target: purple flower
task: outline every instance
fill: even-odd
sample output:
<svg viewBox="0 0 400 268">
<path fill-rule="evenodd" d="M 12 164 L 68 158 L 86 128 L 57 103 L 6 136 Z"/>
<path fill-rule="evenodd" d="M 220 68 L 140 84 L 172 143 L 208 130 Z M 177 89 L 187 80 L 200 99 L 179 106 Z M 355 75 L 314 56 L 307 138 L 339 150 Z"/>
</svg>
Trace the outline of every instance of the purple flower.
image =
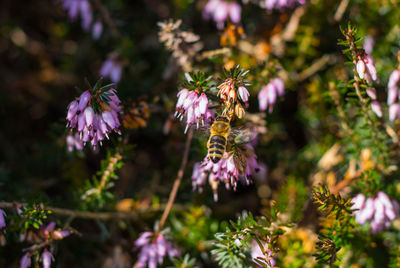
<svg viewBox="0 0 400 268">
<path fill-rule="evenodd" d="M 203 11 L 203 16 L 206 20 L 212 18 L 217 24 L 217 29 L 221 29 L 224 27 L 224 23 L 229 17 L 231 21 L 236 24 L 240 22 L 241 16 L 241 7 L 238 3 L 234 2 L 229 2 L 222 0 L 209 0 L 205 7 Z"/>
<path fill-rule="evenodd" d="M 268 249 L 268 244 L 265 244 L 264 247 L 264 253 L 265 251 L 268 255 L 269 256 L 265 256 L 262 251 L 258 243 L 254 240 L 252 242 L 251 252 L 251 256 L 253 260 L 258 260 L 258 261 L 263 263 L 267 266 L 269 262 L 269 266 L 267 267 L 274 267 L 276 264 L 276 259 L 275 261 L 276 255 L 274 252 Z M 258 267 L 263 267 L 260 265 L 258 265 Z"/>
<path fill-rule="evenodd" d="M 140 249 L 137 264 L 137 268 L 143 268 L 147 267 L 151 268 L 155 268 L 163 263 L 163 259 L 167 254 L 170 258 L 179 256 L 179 253 L 176 247 L 170 242 L 165 239 L 164 234 L 167 230 L 164 230 L 158 233 L 147 232 L 141 233 L 139 237 L 134 244 L 136 248 Z"/>
<path fill-rule="evenodd" d="M 378 101 L 375 100 L 371 102 L 371 108 L 374 113 L 379 117 L 382 117 L 382 112 L 381 107 Z"/>
<path fill-rule="evenodd" d="M 96 147 L 98 143 L 102 144 L 102 140 L 106 137 L 108 138 L 108 134 L 114 131 L 115 132 L 119 133 L 120 121 L 119 123 L 118 115 L 121 111 L 119 98 L 117 97 L 115 89 L 111 89 L 106 92 L 110 101 L 102 106 L 103 111 L 95 112 L 92 106 L 92 102 L 97 102 L 100 100 L 92 100 L 92 98 L 97 98 L 95 93 L 92 97 L 92 93 L 88 90 L 82 93 L 78 100 L 75 100 L 70 103 L 68 107 L 67 120 L 68 121 L 67 126 L 71 128 L 71 132 L 67 137 L 67 142 L 68 150 L 71 151 L 75 148 L 78 150 L 82 150 L 85 143 L 90 141 L 92 147 Z M 74 128 L 77 132 L 73 132 Z"/>
<path fill-rule="evenodd" d="M 388 84 L 388 95 L 387 102 L 389 106 L 389 119 L 392 121 L 396 120 L 395 119 L 400 117 L 400 105 L 397 101 L 398 98 L 400 98 L 400 92 L 399 94 L 400 86 L 400 72 L 398 68 L 391 73 Z"/>
<path fill-rule="evenodd" d="M 208 177 L 208 181 L 214 193 L 214 201 L 218 201 L 218 195 L 217 191 L 219 182 L 224 183 L 226 188 L 230 189 L 232 186 L 235 191 L 238 183 L 236 182 L 241 181 L 246 184 L 250 184 L 250 179 L 258 170 L 258 165 L 253 147 L 249 144 L 245 144 L 243 147 L 243 152 L 241 152 L 245 158 L 244 169 L 237 167 L 234 160 L 234 152 L 225 152 L 222 158 L 215 164 L 207 155 L 201 163 L 195 163 L 192 175 L 192 182 L 193 190 L 197 190 L 202 191 L 202 187 L 206 184 Z"/>
<path fill-rule="evenodd" d="M 93 39 L 97 40 L 98 39 L 99 39 L 103 30 L 103 23 L 102 25 L 101 21 L 97 21 L 93 24 L 92 31 L 92 35 Z"/>
<path fill-rule="evenodd" d="M 368 36 L 365 36 L 364 41 L 363 48 L 367 54 L 371 54 L 373 50 L 375 42 L 374 38 L 370 35 L 366 35 Z"/>
<path fill-rule="evenodd" d="M 178 99 L 176 105 L 176 109 L 175 116 L 181 120 L 185 117 L 186 119 L 186 123 L 185 134 L 191 125 L 196 124 L 198 129 L 200 122 L 204 125 L 204 124 L 209 122 L 213 118 L 213 114 L 209 108 L 208 109 L 209 103 L 208 98 L 204 92 L 200 93 L 200 95 L 194 91 L 190 91 L 187 89 L 183 89 L 177 93 Z"/>
<path fill-rule="evenodd" d="M 6 214 L 4 210 L 0 209 L 0 229 L 4 229 L 6 226 L 6 219 L 5 221 Z"/>
<path fill-rule="evenodd" d="M 40 259 L 43 264 L 43 268 L 50 268 L 51 266 L 51 262 L 54 261 L 54 258 L 52 254 L 46 249 L 45 249 L 42 254 Z"/>
<path fill-rule="evenodd" d="M 30 252 L 26 252 L 28 253 L 24 254 L 20 261 L 20 268 L 28 268 L 31 264 L 31 256 Z"/>
<path fill-rule="evenodd" d="M 382 117 L 382 110 L 380 105 L 378 101 L 377 100 L 377 96 L 375 88 L 367 88 L 366 91 L 367 95 L 370 97 L 371 101 L 371 108 L 374 113 L 379 117 Z"/>
<path fill-rule="evenodd" d="M 268 107 L 269 114 L 270 113 L 271 113 L 276 102 L 277 96 L 282 97 L 284 94 L 284 85 L 283 81 L 279 78 L 275 78 L 270 80 L 270 81 L 267 85 L 262 88 L 258 95 L 259 105 L 259 109 L 262 111 L 266 111 Z"/>
<path fill-rule="evenodd" d="M 59 1 L 62 5 L 63 9 L 68 12 L 68 16 L 69 16 L 71 21 L 75 21 L 78 17 L 79 14 L 82 20 L 82 28 L 87 31 L 89 29 L 92 22 L 93 16 L 93 12 L 90 4 L 88 0 L 59 0 Z"/>
<path fill-rule="evenodd" d="M 400 118 L 400 104 L 398 103 L 394 103 L 389 106 L 389 118 L 392 122 L 393 121 L 397 118 Z"/>
<path fill-rule="evenodd" d="M 43 231 L 46 236 L 49 236 L 49 233 L 53 231 L 56 225 L 57 224 L 53 221 L 51 222 L 45 227 Z"/>
<path fill-rule="evenodd" d="M 377 233 L 385 229 L 390 227 L 390 222 L 397 218 L 399 211 L 398 203 L 394 200 L 390 200 L 388 196 L 384 193 L 380 191 L 375 198 L 366 198 L 363 194 L 359 194 L 353 198 L 352 202 L 354 203 L 351 208 L 355 210 L 354 213 L 356 222 L 362 225 L 369 221 L 373 233 Z"/>
<path fill-rule="evenodd" d="M 305 4 L 305 0 L 265 0 L 265 5 L 266 9 L 270 10 L 275 9 L 281 9 L 294 6 L 296 4 L 301 4 L 301 5 Z"/>
<path fill-rule="evenodd" d="M 376 81 L 378 79 L 376 70 L 374 65 L 374 61 L 372 57 L 370 55 L 366 54 L 365 54 L 363 58 L 359 56 L 359 59 L 356 65 L 356 69 L 358 74 L 361 79 L 365 79 L 369 85 L 372 85 L 372 81 Z"/>
<path fill-rule="evenodd" d="M 90 3 L 86 0 L 80 0 L 80 13 L 82 21 L 82 28 L 86 31 L 88 31 L 90 27 L 93 17 L 93 15 Z"/>
<path fill-rule="evenodd" d="M 107 60 L 104 62 L 100 71 L 100 75 L 103 77 L 109 77 L 110 79 L 113 83 L 117 83 L 120 81 L 122 73 L 122 67 L 121 63 L 118 58 L 118 55 L 114 53 L 111 53 Z"/>
</svg>

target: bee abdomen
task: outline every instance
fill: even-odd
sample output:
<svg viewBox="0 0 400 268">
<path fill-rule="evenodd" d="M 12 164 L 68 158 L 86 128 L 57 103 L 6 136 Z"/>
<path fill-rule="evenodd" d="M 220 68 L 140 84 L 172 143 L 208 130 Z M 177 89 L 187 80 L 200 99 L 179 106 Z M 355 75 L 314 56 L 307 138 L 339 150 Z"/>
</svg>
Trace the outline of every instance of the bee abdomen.
<svg viewBox="0 0 400 268">
<path fill-rule="evenodd" d="M 222 149 L 221 151 L 217 150 L 210 150 L 209 153 L 209 158 L 213 161 L 211 162 L 217 163 L 222 158 L 223 154 L 224 151 Z"/>
<path fill-rule="evenodd" d="M 209 158 L 215 163 L 219 162 L 219 161 L 222 157 L 225 150 L 226 145 L 226 141 L 225 137 L 219 135 L 215 135 L 210 138 L 209 146 L 209 150 L 208 155 L 209 153 Z"/>
<path fill-rule="evenodd" d="M 215 135 L 211 137 L 210 140 L 211 145 L 212 143 L 216 143 L 220 144 L 225 145 L 226 141 L 225 137 L 219 135 Z"/>
</svg>

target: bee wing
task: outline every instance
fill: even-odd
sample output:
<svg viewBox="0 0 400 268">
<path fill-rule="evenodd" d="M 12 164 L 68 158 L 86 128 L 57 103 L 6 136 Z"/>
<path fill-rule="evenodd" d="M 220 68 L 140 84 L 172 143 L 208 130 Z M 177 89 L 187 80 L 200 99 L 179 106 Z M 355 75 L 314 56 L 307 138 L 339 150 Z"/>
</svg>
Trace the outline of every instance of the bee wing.
<svg viewBox="0 0 400 268">
<path fill-rule="evenodd" d="M 195 136 L 200 137 L 207 139 L 209 139 L 208 138 L 210 134 L 210 125 L 203 125 L 205 126 L 200 125 L 197 129 L 197 127 L 196 125 L 192 125 L 194 126 L 190 126 L 194 129 L 194 132 Z"/>
<path fill-rule="evenodd" d="M 232 128 L 231 131 L 230 135 L 235 144 L 245 144 L 250 142 L 256 138 L 258 134 L 256 130 L 254 128 L 244 127 L 240 127 L 236 128 Z"/>
</svg>

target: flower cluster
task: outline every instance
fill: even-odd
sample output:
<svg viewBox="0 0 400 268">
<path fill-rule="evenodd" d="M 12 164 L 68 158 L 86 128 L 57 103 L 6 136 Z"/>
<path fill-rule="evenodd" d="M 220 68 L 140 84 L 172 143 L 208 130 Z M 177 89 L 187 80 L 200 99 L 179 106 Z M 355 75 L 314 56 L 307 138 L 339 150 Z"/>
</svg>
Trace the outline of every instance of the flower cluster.
<svg viewBox="0 0 400 268">
<path fill-rule="evenodd" d="M 365 52 L 363 56 L 358 56 L 358 60 L 356 66 L 356 70 L 358 74 L 361 79 L 365 79 L 367 81 L 368 85 L 372 85 L 373 81 L 374 81 L 378 80 L 378 78 L 376 70 L 374 65 L 374 61 L 372 57 L 366 53 Z"/>
<path fill-rule="evenodd" d="M 281 9 L 294 6 L 296 4 L 301 4 L 301 5 L 305 4 L 305 0 L 265 0 L 265 8 L 269 10 L 276 9 Z"/>
<path fill-rule="evenodd" d="M 240 100 L 247 104 L 250 94 L 247 89 L 247 88 L 242 85 L 239 86 L 236 93 L 234 80 L 232 79 L 228 79 L 222 83 L 218 86 L 219 90 L 218 95 L 222 101 L 235 102 L 237 101 L 237 97 L 239 96 Z"/>
<path fill-rule="evenodd" d="M 276 259 L 275 261 L 276 256 L 273 251 L 269 250 L 268 245 L 269 244 L 265 244 L 263 249 L 266 254 L 268 254 L 268 256 L 265 256 L 259 245 L 256 241 L 253 240 L 252 243 L 251 252 L 251 256 L 254 261 L 258 261 L 255 263 L 261 262 L 265 264 L 266 265 L 270 265 L 267 267 L 275 267 L 276 263 Z M 259 265 L 259 267 L 264 267 L 260 265 Z"/>
<path fill-rule="evenodd" d="M 388 196 L 384 193 L 380 191 L 375 198 L 371 197 L 367 199 L 363 194 L 359 194 L 351 200 L 354 204 L 351 208 L 356 210 L 354 213 L 356 222 L 361 225 L 365 224 L 369 220 L 371 223 L 371 229 L 373 233 L 377 233 L 381 231 L 390 226 L 390 222 L 395 219 L 398 215 L 399 211 L 399 207 L 397 202 L 393 200 L 390 200 Z"/>
<path fill-rule="evenodd" d="M 257 156 L 255 155 L 253 147 L 249 144 L 245 144 L 243 147 L 243 151 L 238 148 L 234 151 L 224 153 L 223 157 L 216 164 L 211 160 L 207 154 L 202 163 L 195 163 L 192 175 L 192 185 L 194 190 L 198 189 L 200 192 L 207 181 L 207 177 L 210 185 L 214 192 L 214 201 L 218 201 L 218 186 L 219 182 L 225 183 L 226 188 L 230 190 L 231 186 L 236 191 L 237 182 L 242 179 L 244 183 L 248 184 L 250 183 L 250 179 L 258 170 Z M 235 158 L 235 154 L 241 154 L 241 156 Z M 243 163 L 238 159 L 244 159 Z"/>
<path fill-rule="evenodd" d="M 117 53 L 110 53 L 107 59 L 103 64 L 100 71 L 100 75 L 103 77 L 108 77 L 113 83 L 117 83 L 120 81 L 122 73 L 122 66 L 121 62 Z"/>
<path fill-rule="evenodd" d="M 67 120 L 68 121 L 67 126 L 71 128 L 71 135 L 72 137 L 68 143 L 69 148 L 74 146 L 78 149 L 80 148 L 79 144 L 76 140 L 77 137 L 75 134 L 79 133 L 79 140 L 85 143 L 89 141 L 94 149 L 98 143 L 102 144 L 102 140 L 106 137 L 113 131 L 119 133 L 120 121 L 119 123 L 118 115 L 121 111 L 119 98 L 117 97 L 115 89 L 109 89 L 110 85 L 99 89 L 99 93 L 96 88 L 84 91 L 79 98 L 71 102 L 68 107 Z M 74 134 L 73 130 L 78 131 Z"/>
<path fill-rule="evenodd" d="M 204 92 L 192 91 L 185 88 L 179 91 L 177 95 L 178 99 L 176 104 L 176 108 L 175 117 L 182 119 L 186 116 L 186 123 L 185 134 L 191 125 L 195 124 L 199 127 L 200 122 L 204 125 L 205 122 L 209 122 L 214 116 L 212 110 L 209 109 L 209 102 L 207 97 Z"/>
<path fill-rule="evenodd" d="M 400 103 L 395 100 L 400 99 L 400 70 L 396 69 L 391 73 L 388 84 L 388 97 L 387 102 L 389 106 L 389 119 L 392 121 L 399 117 L 400 117 Z"/>
<path fill-rule="evenodd" d="M 55 229 L 56 223 L 51 221 L 48 225 L 44 225 L 40 228 L 38 233 L 31 232 L 26 235 L 21 236 L 22 240 L 27 240 L 30 242 L 38 243 L 38 244 L 43 242 L 44 239 L 46 247 L 43 251 L 39 260 L 43 263 L 43 267 L 47 268 L 51 268 L 51 262 L 54 261 L 54 258 L 50 251 L 49 252 L 47 248 L 50 244 L 49 240 L 59 240 L 63 239 L 68 236 L 73 232 L 68 230 Z M 25 254 L 24 254 L 20 261 L 20 268 L 28 268 L 31 264 L 31 257 L 35 252 L 29 251 Z"/>
<path fill-rule="evenodd" d="M 277 96 L 282 97 L 284 94 L 284 82 L 279 78 L 272 78 L 269 83 L 261 89 L 258 95 L 259 104 L 259 108 L 261 111 L 265 111 L 268 109 L 269 113 L 271 113 L 276 102 L 277 98 Z"/>
<path fill-rule="evenodd" d="M 170 242 L 165 239 L 164 234 L 167 230 L 164 230 L 160 232 L 145 232 L 141 233 L 139 237 L 134 244 L 136 248 L 140 249 L 137 265 L 138 268 L 143 268 L 147 266 L 150 268 L 155 268 L 163 263 L 163 259 L 167 254 L 170 258 L 179 256 L 179 253 L 176 247 Z"/>
<path fill-rule="evenodd" d="M 223 103 L 224 107 L 223 114 L 227 114 L 232 121 L 234 115 L 241 119 L 245 114 L 245 110 L 242 105 L 239 101 L 243 102 L 246 109 L 248 106 L 248 102 L 250 94 L 246 87 L 252 85 L 244 80 L 245 76 L 248 74 L 249 70 L 240 69 L 239 65 L 236 66 L 228 71 L 224 70 L 223 76 L 226 79 L 217 87 L 219 90 L 217 95 Z"/>
<path fill-rule="evenodd" d="M 241 18 L 241 7 L 238 3 L 234 2 L 230 2 L 222 0 L 209 0 L 205 7 L 203 11 L 203 16 L 206 20 L 212 18 L 216 22 L 218 30 L 224 28 L 224 23 L 229 17 L 232 22 L 236 24 L 240 22 Z"/>
<path fill-rule="evenodd" d="M 92 35 L 94 39 L 98 39 L 102 32 L 103 27 L 101 22 L 97 21 L 93 23 L 93 13 L 92 8 L 88 0 L 59 0 L 61 3 L 64 10 L 68 12 L 68 15 L 72 22 L 74 21 L 80 16 L 82 20 L 82 28 L 86 31 L 92 30 Z"/>
</svg>

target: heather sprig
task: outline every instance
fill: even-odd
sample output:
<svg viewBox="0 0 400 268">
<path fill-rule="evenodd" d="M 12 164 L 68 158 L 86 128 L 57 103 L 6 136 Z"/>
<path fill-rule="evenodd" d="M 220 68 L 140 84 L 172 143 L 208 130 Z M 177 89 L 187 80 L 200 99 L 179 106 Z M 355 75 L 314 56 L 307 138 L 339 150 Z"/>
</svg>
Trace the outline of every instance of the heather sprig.
<svg viewBox="0 0 400 268">
<path fill-rule="evenodd" d="M 324 217 L 321 222 L 322 231 L 318 234 L 317 251 L 318 252 L 314 254 L 318 262 L 328 264 L 332 266 L 338 258 L 337 253 L 342 247 L 350 243 L 350 240 L 353 236 L 352 232 L 354 227 L 354 222 L 351 215 L 353 211 L 352 206 L 351 199 L 342 198 L 339 194 L 332 194 L 326 186 L 319 185 L 321 186 L 313 188 L 313 202 L 318 205 L 318 210 L 322 212 Z"/>
<path fill-rule="evenodd" d="M 85 207 L 103 208 L 107 204 L 113 201 L 114 197 L 113 193 L 109 191 L 114 185 L 114 180 L 118 179 L 116 172 L 119 169 L 123 166 L 122 148 L 115 150 L 108 150 L 106 159 L 101 161 L 101 169 L 97 172 L 97 176 L 93 176 L 92 181 L 87 180 L 85 187 L 81 191 L 80 197 Z"/>
<path fill-rule="evenodd" d="M 223 267 L 234 267 L 249 264 L 257 264 L 266 267 L 271 267 L 271 256 L 270 252 L 277 250 L 275 247 L 277 240 L 284 232 L 275 222 L 277 219 L 277 212 L 274 207 L 272 207 L 269 216 L 265 217 L 254 218 L 251 213 L 243 212 L 241 216 L 239 216 L 236 222 L 230 221 L 230 226 L 227 227 L 225 232 L 216 234 L 215 236 L 216 240 L 215 247 L 211 252 L 218 262 Z M 263 261 L 259 258 L 253 259 L 250 254 L 254 241 L 255 241 L 264 255 Z M 269 248 L 269 252 L 265 251 L 265 248 Z"/>
</svg>

